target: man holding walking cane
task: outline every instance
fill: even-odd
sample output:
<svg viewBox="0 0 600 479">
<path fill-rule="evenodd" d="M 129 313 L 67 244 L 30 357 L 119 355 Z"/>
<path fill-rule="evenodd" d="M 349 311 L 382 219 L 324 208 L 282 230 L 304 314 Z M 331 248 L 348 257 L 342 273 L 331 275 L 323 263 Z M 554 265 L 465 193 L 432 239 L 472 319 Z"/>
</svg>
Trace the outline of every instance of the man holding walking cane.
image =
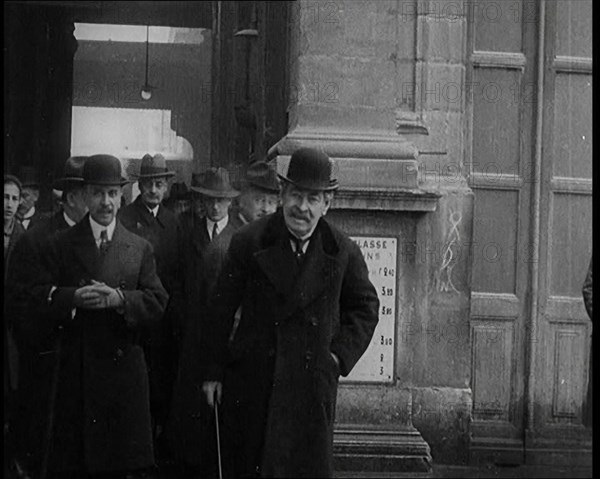
<svg viewBox="0 0 600 479">
<path fill-rule="evenodd" d="M 338 378 L 340 374 L 348 375 L 369 344 L 378 319 L 378 299 L 359 248 L 344 234 L 329 224 L 323 217 L 329 209 L 338 181 L 331 178 L 332 164 L 326 153 L 304 147 L 292 155 L 287 173 L 282 179 L 282 209 L 243 228 L 233 236 L 224 265 L 207 310 L 205 330 L 211 333 L 197 338 L 206 369 L 203 390 L 210 406 L 222 405 L 222 461 L 224 477 L 332 477 L 333 427 Z M 241 304 L 242 316 L 233 339 L 229 341 L 236 311 Z"/>
</svg>

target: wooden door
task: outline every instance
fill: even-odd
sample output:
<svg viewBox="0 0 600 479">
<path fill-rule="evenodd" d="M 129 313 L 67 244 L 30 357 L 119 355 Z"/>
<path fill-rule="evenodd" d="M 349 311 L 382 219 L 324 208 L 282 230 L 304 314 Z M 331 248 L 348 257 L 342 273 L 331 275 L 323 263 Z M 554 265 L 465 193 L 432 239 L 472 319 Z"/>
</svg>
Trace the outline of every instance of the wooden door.
<svg viewBox="0 0 600 479">
<path fill-rule="evenodd" d="M 587 390 L 591 324 L 584 307 L 581 292 L 592 250 L 592 1 L 545 2 L 544 60 L 542 145 L 540 190 L 539 267 L 539 289 L 536 322 L 537 329 L 530 394 L 532 398 L 527 440 L 528 462 L 545 462 L 549 460 L 591 465 L 591 431 L 582 425 L 582 407 Z"/>
<path fill-rule="evenodd" d="M 468 82 L 470 89 L 467 161 L 471 165 L 470 184 L 475 194 L 473 286 L 471 319 L 473 412 L 471 457 L 475 461 L 503 463 L 584 463 L 591 458 L 591 432 L 582 425 L 582 408 L 587 386 L 591 325 L 582 303 L 581 288 L 591 253 L 591 164 L 592 160 L 591 143 L 591 1 L 478 2 L 470 13 Z"/>
<path fill-rule="evenodd" d="M 471 91 L 470 102 L 469 144 L 467 162 L 470 168 L 469 182 L 475 196 L 473 246 L 473 276 L 471 326 L 473 410 L 471 460 L 511 463 L 523 463 L 524 443 L 524 407 L 526 368 L 527 319 L 529 303 L 530 267 L 532 165 L 534 154 L 534 97 L 536 54 L 536 31 L 535 14 L 528 3 L 477 2 L 478 8 L 470 8 L 469 27 L 470 62 L 466 84 Z"/>
</svg>

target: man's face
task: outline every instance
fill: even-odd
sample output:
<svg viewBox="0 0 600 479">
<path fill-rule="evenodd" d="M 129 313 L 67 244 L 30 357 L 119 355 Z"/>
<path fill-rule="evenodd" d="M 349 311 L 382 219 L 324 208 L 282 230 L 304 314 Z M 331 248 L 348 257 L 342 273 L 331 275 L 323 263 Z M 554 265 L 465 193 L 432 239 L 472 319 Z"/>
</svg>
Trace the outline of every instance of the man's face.
<svg viewBox="0 0 600 479">
<path fill-rule="evenodd" d="M 116 215 L 121 204 L 122 191 L 122 187 L 117 185 L 105 186 L 107 185 L 85 185 L 85 202 L 92 218 L 98 223 L 104 226 L 108 226 L 112 222 Z"/>
<path fill-rule="evenodd" d="M 152 209 L 160 204 L 163 200 L 168 188 L 168 183 L 166 177 L 158 178 L 143 179 L 139 181 L 139 187 L 141 194 L 142 201 L 150 208 Z"/>
<path fill-rule="evenodd" d="M 19 212 L 23 214 L 27 213 L 32 207 L 34 207 L 39 198 L 39 189 L 32 187 L 23 187 L 21 197 L 21 203 L 19 207 Z"/>
<path fill-rule="evenodd" d="M 289 230 L 297 236 L 301 238 L 308 234 L 316 225 L 318 221 L 327 211 L 331 203 L 330 198 L 320 191 L 308 190 L 299 188 L 292 184 L 288 183 L 284 187 L 281 194 L 282 198 L 282 206 L 285 222 Z"/>
<path fill-rule="evenodd" d="M 12 220 L 17 212 L 21 198 L 20 194 L 19 189 L 14 183 L 4 183 L 4 220 L 8 221 Z"/>
<path fill-rule="evenodd" d="M 205 196 L 203 198 L 203 202 L 207 218 L 214 222 L 218 222 L 227 216 L 229 208 L 232 202 L 231 198 L 217 198 Z"/>
<path fill-rule="evenodd" d="M 240 210 L 244 217 L 250 222 L 254 221 L 262 217 L 273 213 L 276 211 L 278 204 L 278 194 L 269 192 L 255 188 L 250 187 L 243 193 L 239 200 Z"/>
<path fill-rule="evenodd" d="M 85 188 L 75 188 L 67 193 L 67 199 L 66 199 L 69 218 L 70 217 L 73 221 L 78 222 L 87 214 L 88 210 L 85 197 Z"/>
</svg>

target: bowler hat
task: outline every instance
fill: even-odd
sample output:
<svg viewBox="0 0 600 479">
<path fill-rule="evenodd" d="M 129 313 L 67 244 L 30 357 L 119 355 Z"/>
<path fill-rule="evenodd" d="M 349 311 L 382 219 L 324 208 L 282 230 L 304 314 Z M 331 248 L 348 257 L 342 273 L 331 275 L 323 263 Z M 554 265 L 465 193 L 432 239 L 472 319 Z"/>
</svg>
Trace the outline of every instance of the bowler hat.
<svg viewBox="0 0 600 479">
<path fill-rule="evenodd" d="M 233 198 L 239 196 L 240 192 L 236 190 L 231 186 L 228 172 L 225 168 L 219 167 L 220 168 L 210 167 L 200 179 L 200 175 L 192 175 L 192 182 L 191 189 L 194 191 L 213 198 Z"/>
<path fill-rule="evenodd" d="M 40 183 L 39 178 L 36 169 L 30 166 L 22 166 L 17 176 L 21 181 L 23 188 L 27 187 L 31 187 L 40 188 Z"/>
<path fill-rule="evenodd" d="M 162 154 L 159 153 L 153 156 L 149 154 L 144 155 L 141 162 L 140 173 L 138 177 L 138 180 L 142 179 L 164 177 L 170 177 L 175 175 L 175 172 L 167 170 L 166 160 Z"/>
<path fill-rule="evenodd" d="M 118 185 L 122 186 L 130 182 L 122 176 L 122 167 L 119 159 L 111 155 L 104 154 L 92 155 L 85 161 L 83 169 L 84 184 L 107 185 L 109 186 Z"/>
<path fill-rule="evenodd" d="M 300 148 L 293 153 L 290 160 L 286 176 L 279 174 L 280 178 L 303 189 L 319 191 L 332 191 L 338 188 L 339 185 L 337 179 L 331 179 L 332 169 L 332 162 L 326 153 L 312 148 Z"/>
<path fill-rule="evenodd" d="M 70 187 L 81 185 L 83 185 L 83 167 L 87 157 L 83 156 L 72 156 L 67 159 L 64 166 L 63 176 L 55 180 L 52 184 L 52 188 L 58 190 L 62 191 Z"/>
<path fill-rule="evenodd" d="M 245 177 L 242 183 L 242 186 L 249 185 L 275 194 L 279 192 L 280 186 L 276 171 L 267 163 L 263 161 L 256 161 L 249 166 L 246 171 Z"/>
</svg>

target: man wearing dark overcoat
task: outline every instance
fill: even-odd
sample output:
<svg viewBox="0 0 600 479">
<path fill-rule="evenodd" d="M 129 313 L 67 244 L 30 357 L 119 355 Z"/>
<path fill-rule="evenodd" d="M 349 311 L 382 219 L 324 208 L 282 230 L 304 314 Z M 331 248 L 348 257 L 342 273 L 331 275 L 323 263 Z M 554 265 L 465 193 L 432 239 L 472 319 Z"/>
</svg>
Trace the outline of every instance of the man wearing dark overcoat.
<svg viewBox="0 0 600 479">
<path fill-rule="evenodd" d="M 26 230 L 34 226 L 39 222 L 48 217 L 48 215 L 43 213 L 36 207 L 40 196 L 40 183 L 36 169 L 29 166 L 25 166 L 21 168 L 18 176 L 22 183 L 22 193 L 21 202 L 19 206 L 17 215 L 20 220 L 23 227 Z"/>
<path fill-rule="evenodd" d="M 174 380 L 176 376 L 181 346 L 181 332 L 183 308 L 183 282 L 181 265 L 185 260 L 180 253 L 180 230 L 179 223 L 174 214 L 162 204 L 168 188 L 168 180 L 176 174 L 168 170 L 165 158 L 160 153 L 153 156 L 147 154 L 142 158 L 138 180 L 140 195 L 130 204 L 119 211 L 119 220 L 130 231 L 147 240 L 153 247 L 158 275 L 170 298 L 165 314 L 155 334 L 144 345 L 149 368 L 152 416 L 153 415 L 156 452 L 162 461 L 168 459 L 169 454 L 165 449 L 162 434 L 169 409 Z"/>
<path fill-rule="evenodd" d="M 44 446 L 45 434 L 50 409 L 54 400 L 50 393 L 53 368 L 56 362 L 56 338 L 45 334 L 38 337 L 37 318 L 30 316 L 37 314 L 30 309 L 31 303 L 28 299 L 28 285 L 35 281 L 49 266 L 47 261 L 50 251 L 51 240 L 60 232 L 69 228 L 81 220 L 88 211 L 84 197 L 83 176 L 83 165 L 86 157 L 71 157 L 66 160 L 62 177 L 54 181 L 53 188 L 61 193 L 61 210 L 50 217 L 43 219 L 29 228 L 15 247 L 13 259 L 9 267 L 5 301 L 8 305 L 9 313 L 13 318 L 15 333 L 19 348 L 20 378 L 17 403 L 18 413 L 15 424 L 19 445 L 19 461 L 24 470 L 39 471 Z"/>
<path fill-rule="evenodd" d="M 207 356 L 203 387 L 209 406 L 221 401 L 223 466 L 227 477 L 332 477 L 333 428 L 338 377 L 349 373 L 370 343 L 378 318 L 379 301 L 360 250 L 348 237 L 324 220 L 338 182 L 331 178 L 332 165 L 326 153 L 303 147 L 292 154 L 286 177 L 282 175 L 282 210 L 244 227 L 233 237 L 225 262 L 208 308 L 203 329 L 212 331 L 210 336 L 198 337 L 198 352 Z M 242 316 L 235 336 L 229 340 L 235 312 L 241 304 Z"/>
<path fill-rule="evenodd" d="M 196 372 L 199 368 L 198 357 L 194 350 L 195 344 L 193 340 L 202 325 L 201 321 L 208 297 L 218 274 L 231 239 L 239 224 L 232 221 L 229 212 L 233 200 L 239 193 L 230 183 L 228 170 L 221 168 L 209 168 L 202 177 L 194 176 L 191 187 L 193 196 L 194 212 L 193 216 L 188 216 L 183 229 L 186 233 L 184 240 L 183 254 L 186 264 L 185 282 L 188 305 L 187 329 L 184 336 L 180 366 L 173 396 L 173 405 L 170 417 L 168 434 L 173 450 L 177 451 L 178 461 L 182 468 L 180 477 L 205 477 L 215 464 L 211 456 L 212 432 L 210 428 L 212 417 L 207 406 L 199 401 L 201 397 L 200 383 L 191 381 L 197 376 Z M 199 218 L 200 211 L 204 213 L 204 217 Z"/>
<path fill-rule="evenodd" d="M 51 446 L 48 456 L 49 477 L 66 478 L 95 477 L 112 478 L 139 477 L 154 465 L 147 370 L 141 343 L 143 336 L 159 323 L 169 298 L 157 275 L 152 247 L 148 242 L 124 228 L 116 218 L 122 195 L 122 186 L 128 182 L 122 176 L 120 160 L 110 155 L 93 155 L 86 160 L 83 170 L 86 204 L 90 212 L 76 225 L 58 235 L 52 242 L 49 269 L 30 285 L 30 296 L 39 311 L 37 326 L 43 333 L 60 335 L 59 366 L 55 372 L 56 401 L 52 413 Z"/>
</svg>

